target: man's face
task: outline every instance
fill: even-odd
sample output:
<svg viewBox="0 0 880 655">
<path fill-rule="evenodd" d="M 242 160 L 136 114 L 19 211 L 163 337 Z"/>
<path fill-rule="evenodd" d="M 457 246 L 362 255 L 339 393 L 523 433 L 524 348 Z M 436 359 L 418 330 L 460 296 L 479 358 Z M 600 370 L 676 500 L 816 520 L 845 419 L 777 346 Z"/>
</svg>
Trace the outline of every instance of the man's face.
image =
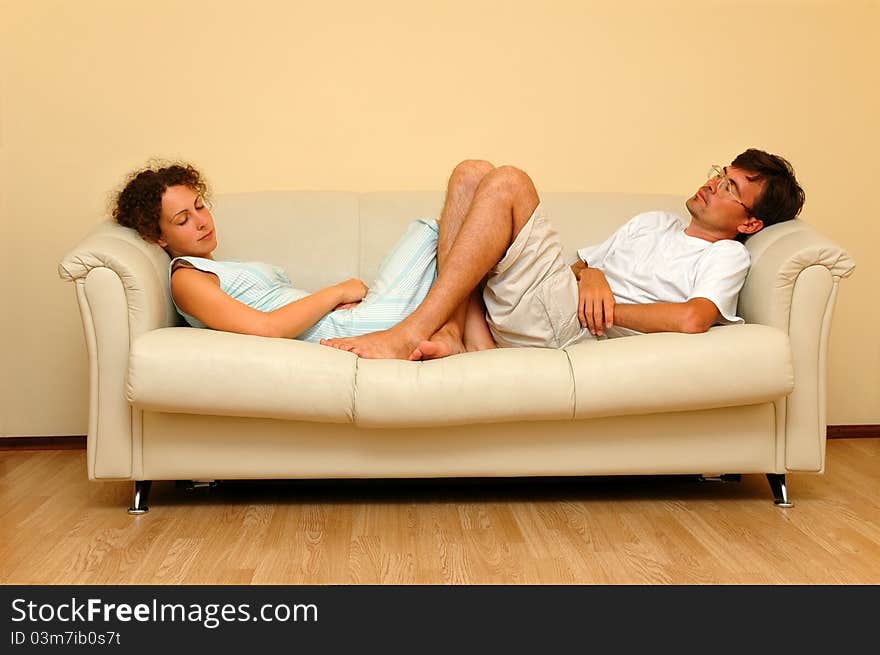
<svg viewBox="0 0 880 655">
<path fill-rule="evenodd" d="M 711 240 L 735 238 L 739 234 L 752 234 L 763 228 L 763 222 L 751 215 L 750 209 L 758 200 L 763 189 L 763 183 L 749 180 L 747 171 L 730 166 L 723 168 L 722 174 L 711 178 L 704 183 L 692 197 L 687 200 L 686 206 L 692 218 L 690 229 L 693 228 L 697 236 Z"/>
</svg>

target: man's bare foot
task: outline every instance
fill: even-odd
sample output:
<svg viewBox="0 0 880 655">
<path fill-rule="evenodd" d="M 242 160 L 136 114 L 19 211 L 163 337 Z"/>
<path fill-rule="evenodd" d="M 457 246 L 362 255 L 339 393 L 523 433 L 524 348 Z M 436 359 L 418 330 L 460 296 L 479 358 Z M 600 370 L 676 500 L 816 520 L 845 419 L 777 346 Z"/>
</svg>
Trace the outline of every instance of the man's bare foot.
<svg viewBox="0 0 880 655">
<path fill-rule="evenodd" d="M 408 359 L 418 343 L 423 339 L 419 337 L 410 335 L 396 328 L 368 334 L 356 337 L 327 339 L 320 340 L 320 344 L 351 352 L 361 358 L 382 359 Z"/>
<path fill-rule="evenodd" d="M 421 341 L 418 346 L 409 356 L 409 360 L 423 360 L 438 359 L 465 352 L 465 347 L 456 331 L 443 327 L 428 340 Z"/>
<path fill-rule="evenodd" d="M 465 352 L 476 352 L 491 349 L 497 349 L 498 347 L 491 335 L 487 330 L 485 334 L 481 333 L 471 334 L 466 334 L 463 340 L 464 348 Z"/>
</svg>

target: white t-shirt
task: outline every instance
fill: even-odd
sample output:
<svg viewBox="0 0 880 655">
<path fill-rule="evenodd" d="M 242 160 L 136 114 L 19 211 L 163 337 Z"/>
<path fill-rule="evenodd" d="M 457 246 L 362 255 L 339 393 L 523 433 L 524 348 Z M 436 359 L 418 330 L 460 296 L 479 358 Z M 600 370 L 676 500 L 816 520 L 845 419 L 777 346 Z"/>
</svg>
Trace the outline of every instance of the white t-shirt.
<svg viewBox="0 0 880 655">
<path fill-rule="evenodd" d="M 678 216 L 667 212 L 654 211 L 638 214 L 601 244 L 578 249 L 578 256 L 590 266 L 602 270 L 618 304 L 643 304 L 660 302 L 681 303 L 697 297 L 710 299 L 721 313 L 719 324 L 745 323 L 736 313 L 737 299 L 750 265 L 750 255 L 742 243 L 728 239 L 712 242 L 685 234 L 685 225 Z M 616 329 L 625 334 L 636 334 L 632 330 Z"/>
</svg>

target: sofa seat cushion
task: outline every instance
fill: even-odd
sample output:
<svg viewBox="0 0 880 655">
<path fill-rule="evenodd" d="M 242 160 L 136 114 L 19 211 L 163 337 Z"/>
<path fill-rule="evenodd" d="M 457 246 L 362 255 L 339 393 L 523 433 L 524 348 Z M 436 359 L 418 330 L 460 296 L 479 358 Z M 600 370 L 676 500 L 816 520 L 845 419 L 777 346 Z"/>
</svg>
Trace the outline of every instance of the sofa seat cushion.
<svg viewBox="0 0 880 655">
<path fill-rule="evenodd" d="M 128 400 L 137 407 L 156 411 L 193 414 L 309 420 L 350 424 L 353 419 L 357 359 L 349 353 L 310 343 L 287 339 L 261 337 L 185 327 L 156 329 L 141 335 L 132 343 L 126 392 Z"/>
<path fill-rule="evenodd" d="M 136 339 L 131 350 L 127 392 L 128 401 L 142 409 L 164 412 L 353 423 L 361 427 L 425 427 L 532 420 L 560 420 L 750 405 L 774 400 L 789 394 L 794 384 L 788 337 L 778 329 L 757 325 L 716 327 L 704 334 L 690 335 L 666 333 L 587 342 L 563 350 L 541 349 L 498 349 L 424 362 L 360 359 L 348 352 L 293 340 L 265 338 L 189 328 L 167 328 L 151 331 Z"/>
<path fill-rule="evenodd" d="M 428 427 L 531 420 L 548 420 L 571 419 L 574 408 L 574 398 L 570 367 L 566 353 L 560 350 L 529 348 L 510 348 L 470 353 L 433 361 L 417 362 L 394 360 L 360 360 L 358 364 L 355 424 L 364 427 Z"/>
<path fill-rule="evenodd" d="M 779 329 L 751 324 L 714 327 L 702 334 L 661 333 L 585 342 L 565 349 L 571 361 L 576 401 L 574 418 L 586 418 L 750 405 L 777 399 L 790 393 L 795 385 L 789 337 Z"/>
<path fill-rule="evenodd" d="M 666 333 L 602 340 L 593 340 L 562 350 L 540 349 L 498 349 L 421 363 L 386 360 L 360 360 L 358 367 L 355 424 L 365 427 L 419 427 L 530 420 L 559 420 L 741 406 L 772 401 L 785 396 L 794 388 L 789 338 L 779 330 L 759 325 L 715 327 L 706 333 L 693 335 Z"/>
</svg>

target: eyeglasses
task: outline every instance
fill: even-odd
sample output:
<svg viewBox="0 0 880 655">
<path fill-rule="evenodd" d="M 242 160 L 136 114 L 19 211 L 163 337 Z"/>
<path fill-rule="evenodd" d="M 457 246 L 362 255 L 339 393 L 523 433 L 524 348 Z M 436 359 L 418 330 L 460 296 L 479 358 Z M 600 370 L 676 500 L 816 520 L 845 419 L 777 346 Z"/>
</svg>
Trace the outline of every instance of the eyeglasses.
<svg viewBox="0 0 880 655">
<path fill-rule="evenodd" d="M 732 183 L 726 172 L 726 168 L 723 168 L 717 165 L 712 165 L 708 172 L 708 179 L 713 180 L 717 179 L 716 192 L 728 196 L 740 205 L 752 216 L 752 210 L 742 200 L 737 189 Z"/>
</svg>

